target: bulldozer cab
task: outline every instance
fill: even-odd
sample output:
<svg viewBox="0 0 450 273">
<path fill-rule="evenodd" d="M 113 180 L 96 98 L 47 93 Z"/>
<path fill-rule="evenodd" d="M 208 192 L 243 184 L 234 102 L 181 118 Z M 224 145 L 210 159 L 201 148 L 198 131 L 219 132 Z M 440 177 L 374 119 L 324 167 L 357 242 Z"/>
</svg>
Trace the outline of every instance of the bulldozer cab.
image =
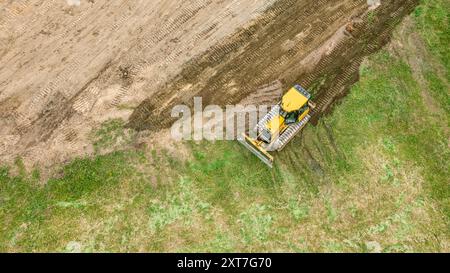
<svg viewBox="0 0 450 273">
<path fill-rule="evenodd" d="M 290 124 L 298 122 L 299 117 L 303 115 L 303 114 L 308 108 L 308 102 L 310 98 L 309 93 L 304 90 L 301 86 L 297 85 L 293 87 L 283 96 L 281 104 L 280 114 L 284 119 L 285 124 Z"/>
<path fill-rule="evenodd" d="M 298 122 L 299 120 L 303 115 L 309 108 L 309 104 L 305 104 L 302 108 L 296 111 L 289 113 L 285 112 L 283 113 L 282 111 L 281 115 L 283 115 L 284 113 L 285 123 L 287 125 L 292 124 Z"/>
</svg>

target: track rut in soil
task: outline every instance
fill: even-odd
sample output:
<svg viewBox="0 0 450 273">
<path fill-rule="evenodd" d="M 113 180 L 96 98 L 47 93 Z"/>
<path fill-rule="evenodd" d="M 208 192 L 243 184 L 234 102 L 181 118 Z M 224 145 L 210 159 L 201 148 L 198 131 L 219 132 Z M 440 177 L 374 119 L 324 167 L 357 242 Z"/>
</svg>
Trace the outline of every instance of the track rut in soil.
<svg viewBox="0 0 450 273">
<path fill-rule="evenodd" d="M 187 64 L 179 75 L 151 97 L 143 101 L 130 117 L 128 126 L 137 130 L 158 130 L 169 127 L 175 121 L 170 116 L 171 109 L 178 104 L 192 105 L 194 96 L 203 97 L 203 105 L 213 104 L 223 106 L 237 103 L 250 96 L 263 85 L 279 80 L 285 90 L 295 83 L 300 83 L 312 93 L 317 104 L 313 118 L 313 123 L 323 114 L 330 110 L 334 103 L 348 92 L 350 86 L 358 80 L 359 67 L 365 57 L 379 50 L 388 43 L 394 27 L 418 5 L 418 0 L 398 1 L 384 1 L 381 6 L 373 10 L 369 9 L 366 1 L 357 0 L 347 1 L 308 1 L 280 0 L 248 28 L 240 30 L 224 43 L 214 47 L 206 53 Z"/>
</svg>

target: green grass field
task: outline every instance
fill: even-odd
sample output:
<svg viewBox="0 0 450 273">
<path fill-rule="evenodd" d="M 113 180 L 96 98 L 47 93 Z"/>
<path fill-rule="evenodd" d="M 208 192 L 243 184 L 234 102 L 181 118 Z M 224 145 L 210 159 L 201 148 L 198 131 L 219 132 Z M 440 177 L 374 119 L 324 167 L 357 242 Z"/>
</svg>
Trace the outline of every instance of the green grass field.
<svg viewBox="0 0 450 273">
<path fill-rule="evenodd" d="M 201 251 L 352 252 L 450 252 L 449 117 L 449 28 L 448 21 L 449 1 L 426 1 L 411 15 L 411 25 L 403 24 L 394 36 L 393 45 L 417 36 L 425 47 L 412 53 L 407 46 L 387 48 L 368 59 L 361 69 L 361 78 L 347 97 L 314 127 L 310 126 L 278 155 L 274 169 L 270 170 L 236 142 L 196 143 L 182 144 L 190 154 L 189 159 L 176 159 L 167 151 L 143 149 L 112 152 L 92 158 L 78 159 L 61 168 L 61 173 L 43 185 L 39 170 L 27 171 L 19 158 L 14 166 L 0 168 L 0 251 L 16 252 L 25 251 L 98 252 L 137 251 L 190 252 Z M 132 136 L 123 131 L 123 123 L 114 119 L 93 133 L 93 144 L 96 150 L 120 147 L 121 143 L 132 141 Z M 408 61 L 408 53 L 423 61 L 417 68 Z"/>
</svg>

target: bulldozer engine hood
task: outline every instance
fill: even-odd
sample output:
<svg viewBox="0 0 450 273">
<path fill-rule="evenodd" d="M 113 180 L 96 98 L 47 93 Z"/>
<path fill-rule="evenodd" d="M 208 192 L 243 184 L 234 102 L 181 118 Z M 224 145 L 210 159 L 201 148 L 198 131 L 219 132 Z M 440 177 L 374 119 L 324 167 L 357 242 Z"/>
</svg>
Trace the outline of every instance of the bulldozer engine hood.
<svg viewBox="0 0 450 273">
<path fill-rule="evenodd" d="M 299 90 L 297 88 L 293 87 L 283 96 L 281 104 L 281 108 L 285 111 L 289 113 L 296 111 L 297 111 L 303 107 L 304 105 L 308 103 L 309 98 L 306 96 Z"/>
</svg>

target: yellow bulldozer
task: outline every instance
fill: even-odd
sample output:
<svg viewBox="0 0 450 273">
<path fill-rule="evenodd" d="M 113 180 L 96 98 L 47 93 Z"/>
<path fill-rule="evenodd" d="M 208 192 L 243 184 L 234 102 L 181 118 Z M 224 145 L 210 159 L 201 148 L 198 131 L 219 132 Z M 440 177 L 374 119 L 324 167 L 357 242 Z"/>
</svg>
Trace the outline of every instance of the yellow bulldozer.
<svg viewBox="0 0 450 273">
<path fill-rule="evenodd" d="M 259 120 L 254 132 L 257 137 L 253 138 L 245 134 L 238 140 L 266 164 L 272 168 L 274 159 L 270 152 L 281 151 L 308 122 L 311 118 L 310 114 L 312 109 L 316 106 L 310 101 L 311 96 L 304 88 L 299 85 L 295 85 L 283 96 L 281 101 L 276 105 L 260 120 Z"/>
</svg>

